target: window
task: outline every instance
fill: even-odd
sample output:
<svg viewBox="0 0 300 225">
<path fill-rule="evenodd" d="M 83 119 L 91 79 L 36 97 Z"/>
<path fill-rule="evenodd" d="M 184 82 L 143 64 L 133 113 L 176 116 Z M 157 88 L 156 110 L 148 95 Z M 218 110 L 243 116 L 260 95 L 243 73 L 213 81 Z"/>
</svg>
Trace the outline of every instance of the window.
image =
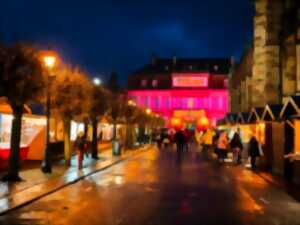
<svg viewBox="0 0 300 225">
<path fill-rule="evenodd" d="M 152 87 L 157 87 L 158 86 L 158 82 L 155 78 L 155 80 L 152 80 Z"/>
<path fill-rule="evenodd" d="M 187 107 L 187 108 L 191 109 L 194 108 L 194 99 L 192 98 L 188 98 Z"/>
<path fill-rule="evenodd" d="M 159 106 L 159 101 L 158 97 L 154 96 L 156 97 L 153 97 L 153 106 L 156 110 Z"/>
<path fill-rule="evenodd" d="M 141 79 L 141 85 L 142 87 L 146 87 L 147 85 L 147 80 L 143 79 L 142 81 Z"/>
<path fill-rule="evenodd" d="M 165 108 L 168 109 L 170 108 L 170 101 L 169 97 L 166 97 L 165 102 Z"/>
<path fill-rule="evenodd" d="M 224 88 L 228 88 L 228 82 L 229 84 L 228 80 L 229 79 L 224 79 Z"/>
<path fill-rule="evenodd" d="M 145 107 L 149 107 L 148 97 L 144 97 L 144 105 Z"/>
</svg>

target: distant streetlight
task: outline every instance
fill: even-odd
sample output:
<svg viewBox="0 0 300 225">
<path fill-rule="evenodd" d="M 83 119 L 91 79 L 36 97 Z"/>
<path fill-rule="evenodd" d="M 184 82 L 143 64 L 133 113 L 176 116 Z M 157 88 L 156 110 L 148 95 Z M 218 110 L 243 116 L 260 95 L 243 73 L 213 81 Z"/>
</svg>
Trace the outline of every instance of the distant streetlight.
<svg viewBox="0 0 300 225">
<path fill-rule="evenodd" d="M 94 77 L 93 82 L 96 86 L 100 86 L 102 82 L 101 79 L 97 78 L 95 78 Z"/>
<path fill-rule="evenodd" d="M 41 170 L 45 173 L 51 173 L 52 171 L 51 165 L 49 151 L 50 153 L 50 114 L 51 109 L 50 88 L 51 81 L 55 76 L 52 72 L 52 70 L 55 66 L 57 59 L 53 54 L 49 53 L 48 53 L 43 56 L 43 60 L 44 64 L 48 71 L 47 81 L 46 88 L 46 137 L 46 145 L 44 153 L 44 159 L 42 163 L 42 167 Z"/>
<path fill-rule="evenodd" d="M 128 100 L 128 105 L 132 106 L 136 106 L 136 103 L 132 100 Z"/>
<path fill-rule="evenodd" d="M 146 111 L 147 114 L 151 114 L 151 112 L 152 112 L 150 108 L 147 108 Z"/>
</svg>

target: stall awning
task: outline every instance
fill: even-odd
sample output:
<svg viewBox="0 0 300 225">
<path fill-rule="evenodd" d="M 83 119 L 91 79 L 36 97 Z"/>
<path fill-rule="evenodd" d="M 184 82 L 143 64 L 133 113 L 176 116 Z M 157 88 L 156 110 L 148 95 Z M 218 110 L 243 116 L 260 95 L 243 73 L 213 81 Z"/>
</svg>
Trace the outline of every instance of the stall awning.
<svg viewBox="0 0 300 225">
<path fill-rule="evenodd" d="M 2 97 L 0 97 L 0 113 L 11 114 L 12 114 L 12 109 L 11 107 L 7 102 L 6 98 Z M 31 114 L 31 110 L 26 104 L 24 107 L 24 113 Z"/>
<path fill-rule="evenodd" d="M 252 123 L 260 121 L 263 113 L 264 109 L 263 107 L 258 107 L 256 108 L 252 108 L 249 114 L 249 117 L 247 118 L 247 122 Z"/>
<path fill-rule="evenodd" d="M 282 104 L 273 104 L 271 105 L 266 105 L 264 109 L 264 111 L 262 115 L 262 120 L 267 121 L 274 121 L 279 119 L 281 110 L 282 110 L 283 106 Z"/>
<path fill-rule="evenodd" d="M 300 96 L 293 96 L 288 99 L 288 100 L 284 105 L 280 113 L 280 118 L 282 119 L 286 119 L 290 117 L 294 117 L 300 115 Z"/>
</svg>

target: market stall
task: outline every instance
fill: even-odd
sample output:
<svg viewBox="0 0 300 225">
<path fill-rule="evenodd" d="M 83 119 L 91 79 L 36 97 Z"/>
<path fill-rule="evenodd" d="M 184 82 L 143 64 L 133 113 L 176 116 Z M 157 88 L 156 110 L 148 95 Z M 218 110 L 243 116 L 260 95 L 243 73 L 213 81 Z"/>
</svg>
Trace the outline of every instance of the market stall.
<svg viewBox="0 0 300 225">
<path fill-rule="evenodd" d="M 266 105 L 262 114 L 261 120 L 266 124 L 266 148 L 265 146 L 268 161 L 271 170 L 276 174 L 283 175 L 284 171 L 284 162 L 283 158 L 284 154 L 284 122 L 279 120 L 280 113 L 283 106 L 282 104 L 276 104 L 272 105 Z"/>
<path fill-rule="evenodd" d="M 300 132 L 298 122 L 300 114 L 300 96 L 293 96 L 288 99 L 284 105 L 280 114 L 280 118 L 285 121 L 284 138 L 285 136 L 284 147 L 284 153 L 285 155 L 293 153 L 299 153 L 300 149 L 295 148 L 300 145 L 299 144 L 299 133 Z M 287 179 L 295 182 L 300 184 L 300 161 L 296 161 L 292 162 L 288 159 L 284 159 L 284 174 Z"/>
</svg>

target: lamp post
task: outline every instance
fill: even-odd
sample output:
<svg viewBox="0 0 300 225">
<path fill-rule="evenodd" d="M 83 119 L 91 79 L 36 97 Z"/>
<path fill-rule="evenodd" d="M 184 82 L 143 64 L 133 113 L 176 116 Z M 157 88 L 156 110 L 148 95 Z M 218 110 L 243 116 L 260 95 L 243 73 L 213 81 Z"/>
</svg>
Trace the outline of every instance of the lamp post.
<svg viewBox="0 0 300 225">
<path fill-rule="evenodd" d="M 46 146 L 44 152 L 44 160 L 43 160 L 41 168 L 42 172 L 47 173 L 51 173 L 52 171 L 51 162 L 49 153 L 50 149 L 50 112 L 51 108 L 50 89 L 51 80 L 55 77 L 52 73 L 52 70 L 55 65 L 56 61 L 56 57 L 52 55 L 44 55 L 43 60 L 44 64 L 48 71 L 46 85 Z"/>
</svg>

